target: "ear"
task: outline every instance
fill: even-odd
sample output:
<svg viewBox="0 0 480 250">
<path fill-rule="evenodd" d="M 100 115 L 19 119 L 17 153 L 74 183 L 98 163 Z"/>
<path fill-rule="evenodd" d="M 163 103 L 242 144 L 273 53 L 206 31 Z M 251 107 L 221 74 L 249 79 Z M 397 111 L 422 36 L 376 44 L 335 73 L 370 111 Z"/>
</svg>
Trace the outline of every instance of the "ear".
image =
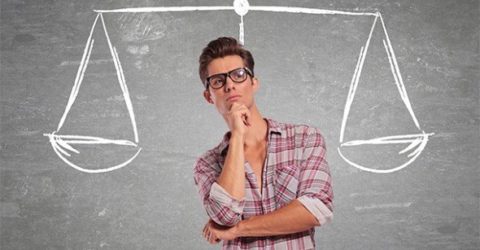
<svg viewBox="0 0 480 250">
<path fill-rule="evenodd" d="M 258 91 L 258 90 L 260 86 L 260 82 L 257 77 L 253 77 L 252 80 L 252 84 L 254 91 L 254 92 Z"/>
<path fill-rule="evenodd" d="M 214 103 L 211 97 L 211 93 L 207 90 L 204 90 L 203 94 L 205 99 L 208 103 L 214 104 Z"/>
</svg>

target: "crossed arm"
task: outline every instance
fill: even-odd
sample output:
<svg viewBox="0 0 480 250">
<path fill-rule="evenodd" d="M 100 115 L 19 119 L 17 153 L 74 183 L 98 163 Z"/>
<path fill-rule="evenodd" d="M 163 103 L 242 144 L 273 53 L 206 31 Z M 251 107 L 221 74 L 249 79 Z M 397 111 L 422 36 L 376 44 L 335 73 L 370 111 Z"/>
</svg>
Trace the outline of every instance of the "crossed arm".
<svg viewBox="0 0 480 250">
<path fill-rule="evenodd" d="M 294 200 L 289 204 L 279 209 L 267 214 L 258 216 L 254 216 L 242 221 L 231 227 L 219 225 L 210 219 L 203 229 L 203 237 L 212 244 L 217 242 L 220 240 L 232 240 L 239 237 L 257 236 L 255 237 L 282 235 L 305 231 L 315 226 L 319 226 L 320 225 L 318 221 L 298 200 Z"/>
<path fill-rule="evenodd" d="M 196 174 L 196 182 L 200 189 L 207 212 L 211 219 L 204 227 L 203 235 L 211 244 L 222 240 L 230 240 L 240 237 L 257 236 L 255 237 L 282 235 L 305 231 L 313 227 L 322 225 L 331 218 L 331 208 L 324 205 L 319 199 L 330 199 L 331 194 L 326 194 L 331 191 L 330 185 L 325 185 L 325 180 L 314 179 L 299 183 L 299 197 L 283 207 L 270 213 L 251 217 L 242 221 L 244 201 L 245 174 L 244 173 L 243 160 L 239 161 L 233 160 L 244 157 L 242 152 L 235 150 L 235 139 L 231 138 L 230 145 L 223 168 L 218 176 L 210 175 L 210 183 L 204 178 L 206 174 Z M 315 140 L 311 145 L 306 147 L 305 152 L 308 156 L 301 167 L 303 170 L 300 178 L 308 176 L 317 176 L 321 179 L 330 179 L 329 172 L 318 171 L 325 165 L 323 140 Z"/>
</svg>

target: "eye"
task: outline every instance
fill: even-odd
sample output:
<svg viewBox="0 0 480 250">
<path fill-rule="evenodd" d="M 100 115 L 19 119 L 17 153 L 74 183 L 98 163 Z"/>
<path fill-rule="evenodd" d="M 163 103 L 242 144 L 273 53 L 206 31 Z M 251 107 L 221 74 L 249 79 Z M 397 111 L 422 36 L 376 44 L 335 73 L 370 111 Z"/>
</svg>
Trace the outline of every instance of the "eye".
<svg viewBox="0 0 480 250">
<path fill-rule="evenodd" d="M 244 78 L 246 73 L 244 69 L 237 69 L 239 70 L 234 70 L 236 71 L 232 72 L 232 76 L 237 79 L 242 79 Z"/>
<path fill-rule="evenodd" d="M 210 79 L 210 84 L 214 87 L 219 87 L 223 86 L 225 79 L 223 77 L 219 76 L 215 77 L 214 77 Z"/>
</svg>

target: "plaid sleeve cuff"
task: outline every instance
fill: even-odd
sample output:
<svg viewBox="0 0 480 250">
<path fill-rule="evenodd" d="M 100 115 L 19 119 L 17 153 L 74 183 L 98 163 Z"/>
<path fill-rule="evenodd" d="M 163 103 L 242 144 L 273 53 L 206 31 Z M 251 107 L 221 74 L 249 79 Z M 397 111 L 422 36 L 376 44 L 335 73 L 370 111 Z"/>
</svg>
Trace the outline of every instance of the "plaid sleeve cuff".
<svg viewBox="0 0 480 250">
<path fill-rule="evenodd" d="M 239 200 L 238 200 L 231 196 L 225 189 L 215 182 L 214 182 L 211 187 L 210 194 L 210 198 L 211 198 L 217 201 L 223 206 L 228 207 L 234 212 L 238 214 L 242 214 L 245 203 L 245 199 Z"/>
<path fill-rule="evenodd" d="M 330 222 L 333 218 L 333 214 L 332 212 L 321 200 L 307 196 L 302 196 L 297 199 L 297 200 L 301 202 L 307 210 L 315 216 L 320 224 L 320 225 L 324 225 L 325 223 Z"/>
</svg>

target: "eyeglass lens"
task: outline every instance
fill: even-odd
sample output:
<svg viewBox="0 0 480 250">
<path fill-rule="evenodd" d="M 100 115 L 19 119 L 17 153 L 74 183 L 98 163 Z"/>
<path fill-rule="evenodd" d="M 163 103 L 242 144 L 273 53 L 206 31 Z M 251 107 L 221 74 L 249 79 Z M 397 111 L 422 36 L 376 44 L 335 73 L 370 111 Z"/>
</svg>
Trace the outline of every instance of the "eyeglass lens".
<svg viewBox="0 0 480 250">
<path fill-rule="evenodd" d="M 214 75 L 209 78 L 209 84 L 214 88 L 220 88 L 224 86 L 226 82 L 226 78 L 228 75 L 232 81 L 236 83 L 240 83 L 246 80 L 247 76 L 247 72 L 244 68 L 240 68 L 226 73 Z"/>
</svg>

